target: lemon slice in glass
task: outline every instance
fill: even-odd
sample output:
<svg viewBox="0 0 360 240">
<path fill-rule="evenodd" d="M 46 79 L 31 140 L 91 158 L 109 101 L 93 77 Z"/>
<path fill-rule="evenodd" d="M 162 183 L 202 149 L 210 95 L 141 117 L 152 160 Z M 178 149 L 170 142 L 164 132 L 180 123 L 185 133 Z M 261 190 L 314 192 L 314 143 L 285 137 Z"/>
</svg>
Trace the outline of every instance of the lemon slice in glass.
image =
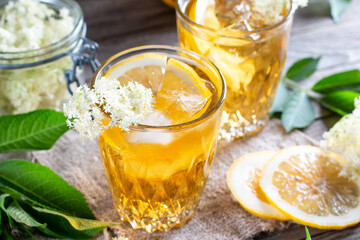
<svg viewBox="0 0 360 240">
<path fill-rule="evenodd" d="M 129 81 L 133 81 L 141 83 L 146 87 L 152 89 L 155 97 L 155 109 L 163 113 L 167 118 L 171 119 L 171 124 L 179 124 L 196 119 L 206 112 L 212 97 L 212 93 L 208 88 L 207 83 L 211 85 L 208 81 L 202 79 L 192 67 L 186 63 L 176 59 L 167 57 L 159 54 L 146 54 L 123 61 L 106 72 L 105 76 L 109 78 L 115 78 L 125 84 Z"/>
</svg>

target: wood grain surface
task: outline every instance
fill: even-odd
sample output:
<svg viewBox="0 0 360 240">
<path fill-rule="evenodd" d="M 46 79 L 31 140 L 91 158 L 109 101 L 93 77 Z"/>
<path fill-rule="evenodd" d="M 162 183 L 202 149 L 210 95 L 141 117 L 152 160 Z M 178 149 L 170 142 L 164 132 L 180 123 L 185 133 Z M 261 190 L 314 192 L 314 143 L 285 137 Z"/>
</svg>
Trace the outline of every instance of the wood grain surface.
<svg viewBox="0 0 360 240">
<path fill-rule="evenodd" d="M 103 61 L 118 52 L 133 47 L 152 44 L 178 45 L 175 18 L 175 11 L 158 0 L 78 0 L 83 9 L 88 28 L 88 37 L 100 43 L 99 60 Z M 323 77 L 339 71 L 360 68 L 360 0 L 353 0 L 352 6 L 344 15 L 339 24 L 335 24 L 329 16 L 330 9 L 327 0 L 310 0 L 309 6 L 298 11 L 295 17 L 289 45 L 286 68 L 300 58 L 311 56 L 322 56 L 318 71 L 309 79 L 303 83 L 303 86 L 310 87 L 316 81 Z M 335 239 L 350 240 L 360 239 L 360 225 L 340 231 L 331 231 L 309 228 L 313 240 L 331 240 Z M 322 133 L 331 126 L 338 118 L 332 114 L 318 107 L 317 120 L 303 132 L 318 140 L 321 139 Z M 260 234 L 256 239 L 276 240 L 290 240 L 305 239 L 304 227 L 294 223 L 287 231 Z"/>
</svg>

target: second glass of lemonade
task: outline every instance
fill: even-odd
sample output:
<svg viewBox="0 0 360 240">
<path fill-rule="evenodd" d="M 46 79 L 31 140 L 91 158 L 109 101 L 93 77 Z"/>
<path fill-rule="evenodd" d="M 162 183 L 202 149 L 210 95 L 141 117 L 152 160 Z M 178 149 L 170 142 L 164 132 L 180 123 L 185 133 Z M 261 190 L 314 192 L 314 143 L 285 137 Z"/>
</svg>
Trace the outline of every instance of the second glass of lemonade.
<svg viewBox="0 0 360 240">
<path fill-rule="evenodd" d="M 118 79 L 124 85 L 131 81 L 140 83 L 152 90 L 154 98 L 154 109 L 139 125 L 130 127 L 129 131 L 114 127 L 109 128 L 98 139 L 99 147 L 115 207 L 120 215 L 122 220 L 129 221 L 133 228 L 143 228 L 150 233 L 156 230 L 167 231 L 172 228 L 181 226 L 194 215 L 197 206 L 204 186 L 215 151 L 220 123 L 221 113 L 226 91 L 225 82 L 217 68 L 209 61 L 197 54 L 176 48 L 161 46 L 146 46 L 125 51 L 112 57 L 99 68 L 92 81 L 92 85 L 103 77 Z"/>
<path fill-rule="evenodd" d="M 227 85 L 227 95 L 225 103 L 220 138 L 233 139 L 255 134 L 261 130 L 267 122 L 271 105 L 281 74 L 285 60 L 289 33 L 291 28 L 294 10 L 290 1 L 277 1 L 268 6 L 261 5 L 265 1 L 247 0 L 178 0 L 177 9 L 177 22 L 180 47 L 194 51 L 210 59 L 220 70 L 224 75 Z M 281 2 L 286 5 L 277 6 Z"/>
</svg>

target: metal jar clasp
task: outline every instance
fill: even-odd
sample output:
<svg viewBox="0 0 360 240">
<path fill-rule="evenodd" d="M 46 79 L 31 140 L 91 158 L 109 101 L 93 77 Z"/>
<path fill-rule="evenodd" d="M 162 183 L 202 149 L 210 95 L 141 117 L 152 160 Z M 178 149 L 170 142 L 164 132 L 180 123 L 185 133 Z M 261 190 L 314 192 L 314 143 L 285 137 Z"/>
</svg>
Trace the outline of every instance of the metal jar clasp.
<svg viewBox="0 0 360 240">
<path fill-rule="evenodd" d="M 80 48 L 77 52 L 73 53 L 70 54 L 71 57 L 73 62 L 73 68 L 65 71 L 65 76 L 67 88 L 70 94 L 73 95 L 73 92 L 71 88 L 71 84 L 75 83 L 77 87 L 79 87 L 81 83 L 76 75 L 77 68 L 81 69 L 84 65 L 88 65 L 94 73 L 100 65 L 100 63 L 97 59 L 96 56 L 99 45 L 96 42 L 89 39 L 85 37 L 82 37 L 82 44 Z"/>
</svg>

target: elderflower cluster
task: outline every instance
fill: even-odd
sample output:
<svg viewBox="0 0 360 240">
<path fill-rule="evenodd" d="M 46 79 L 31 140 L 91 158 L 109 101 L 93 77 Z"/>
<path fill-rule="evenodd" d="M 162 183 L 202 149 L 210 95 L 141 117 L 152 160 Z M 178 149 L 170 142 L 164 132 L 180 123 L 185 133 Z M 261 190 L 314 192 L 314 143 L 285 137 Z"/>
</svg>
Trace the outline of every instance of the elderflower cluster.
<svg viewBox="0 0 360 240">
<path fill-rule="evenodd" d="M 252 9 L 256 15 L 257 18 L 263 20 L 265 25 L 272 25 L 277 23 L 281 21 L 284 17 L 283 12 L 284 14 L 284 8 L 288 10 L 290 9 L 290 4 L 289 0 L 250 0 L 250 1 L 252 5 Z M 306 7 L 308 2 L 308 0 L 292 0 L 292 7 L 295 11 L 298 7 Z"/>
<path fill-rule="evenodd" d="M 144 119 L 147 114 L 152 110 L 153 98 L 151 89 L 146 88 L 141 84 L 134 82 L 130 82 L 125 86 L 121 86 L 119 81 L 103 77 L 94 84 L 93 89 L 89 89 L 88 87 L 83 85 L 76 89 L 71 99 L 63 108 L 65 116 L 68 118 L 67 123 L 69 127 L 77 130 L 82 138 L 86 138 L 93 139 L 99 136 L 106 129 L 113 126 L 128 130 L 131 125 L 137 124 Z M 105 121 L 107 116 L 110 122 Z"/>
<path fill-rule="evenodd" d="M 111 240 L 128 240 L 128 238 L 123 236 L 119 236 L 121 237 L 116 237 Z"/>
<path fill-rule="evenodd" d="M 10 1 L 4 6 L 0 6 L 0 55 L 4 52 L 11 52 L 20 54 L 13 56 L 16 58 L 23 57 L 24 62 L 16 61 L 20 64 L 29 61 L 26 57 L 32 56 L 33 52 L 28 52 L 26 56 L 17 52 L 38 49 L 47 46 L 56 42 L 68 35 L 74 28 L 74 19 L 67 8 L 60 9 L 58 13 L 46 4 L 42 3 L 38 0 L 20 0 L 16 1 Z M 38 109 L 48 108 L 61 110 L 63 102 L 69 99 L 70 95 L 66 89 L 64 75 L 64 71 L 72 68 L 73 64 L 70 57 L 66 57 L 58 60 L 31 68 L 15 69 L 0 69 L 0 115 L 24 113 Z M 0 63 L 12 64 L 12 60 L 7 60 L 7 58 L 1 58 Z"/>
<path fill-rule="evenodd" d="M 323 136 L 324 139 L 321 143 L 322 146 L 331 151 L 333 151 L 341 155 L 347 162 L 345 168 L 341 173 L 341 175 L 349 177 L 354 180 L 358 179 L 360 176 L 360 98 L 355 99 L 355 109 L 352 114 L 346 115 L 327 132 Z"/>
<path fill-rule="evenodd" d="M 0 115 L 24 113 L 38 109 L 53 109 L 61 111 L 63 103 L 69 99 L 70 95 L 66 88 L 66 85 L 64 77 L 64 71 L 71 68 L 73 64 L 70 58 L 63 58 L 54 62 L 32 68 L 22 69 L 0 70 Z"/>
<path fill-rule="evenodd" d="M 0 21 L 0 52 L 14 52 L 31 50 L 40 48 L 51 44 L 61 39 L 70 33 L 74 27 L 74 20 L 67 8 L 60 9 L 58 14 L 52 9 L 45 4 L 41 3 L 37 0 L 19 0 L 17 1 L 10 1 L 5 7 L 1 14 Z"/>
</svg>

